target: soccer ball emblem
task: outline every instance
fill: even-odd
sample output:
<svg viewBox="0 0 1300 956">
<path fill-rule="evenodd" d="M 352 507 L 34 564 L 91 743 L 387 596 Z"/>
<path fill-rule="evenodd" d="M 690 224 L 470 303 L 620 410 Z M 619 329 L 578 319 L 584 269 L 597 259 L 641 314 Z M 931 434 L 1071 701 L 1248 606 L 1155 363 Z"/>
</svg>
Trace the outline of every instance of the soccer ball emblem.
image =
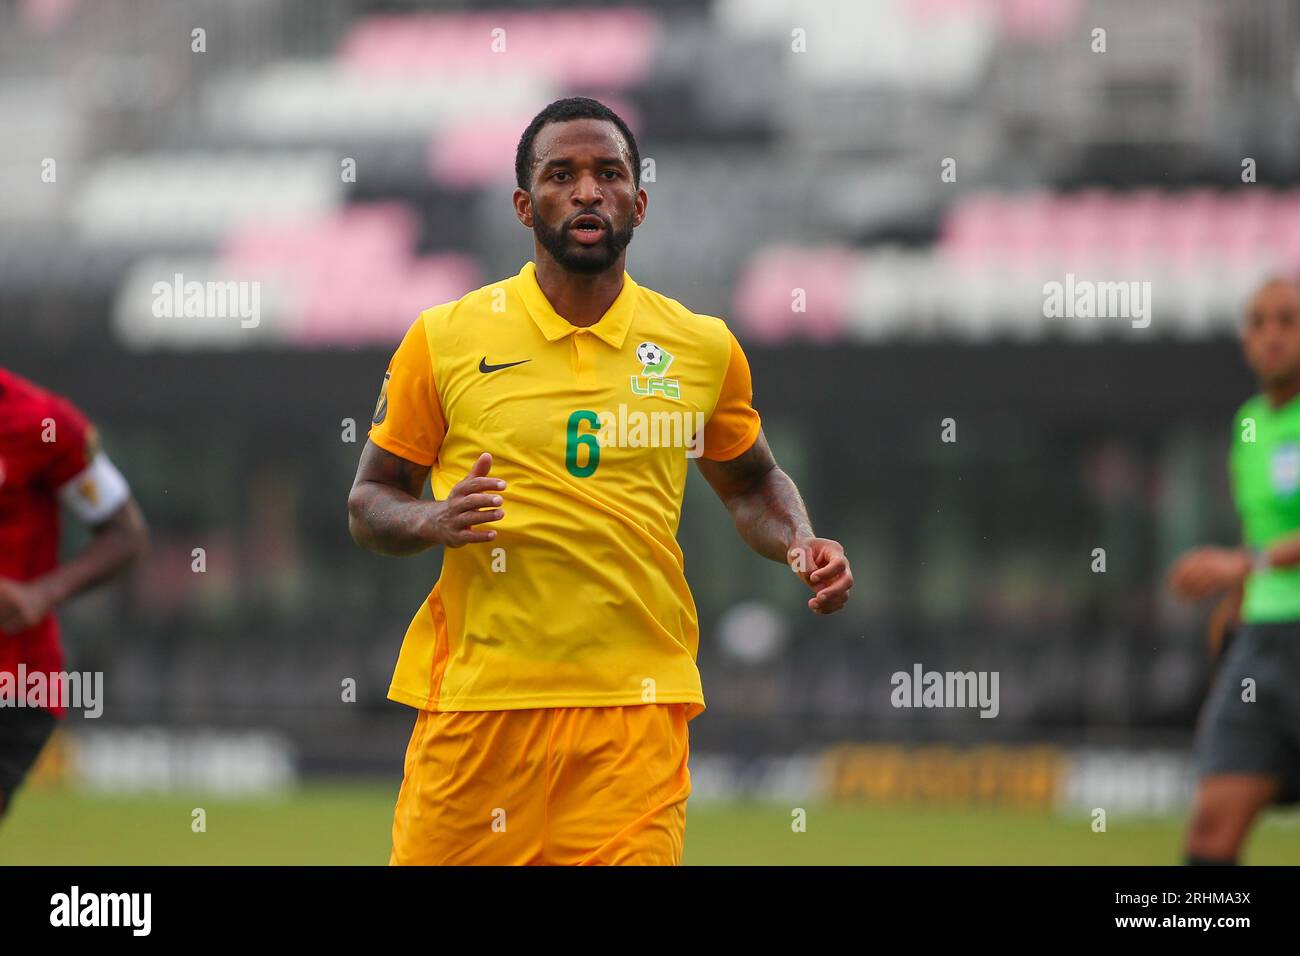
<svg viewBox="0 0 1300 956">
<path fill-rule="evenodd" d="M 638 360 L 643 366 L 650 367 L 657 366 L 663 359 L 664 354 L 662 349 L 653 343 L 649 342 L 643 342 L 637 347 L 636 356 Z"/>
</svg>

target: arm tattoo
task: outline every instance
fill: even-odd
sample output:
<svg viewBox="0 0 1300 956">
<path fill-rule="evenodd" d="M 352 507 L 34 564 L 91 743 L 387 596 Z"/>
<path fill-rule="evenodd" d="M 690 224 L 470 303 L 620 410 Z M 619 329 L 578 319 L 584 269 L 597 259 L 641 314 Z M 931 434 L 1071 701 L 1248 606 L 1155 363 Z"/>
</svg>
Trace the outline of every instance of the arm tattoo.
<svg viewBox="0 0 1300 956">
<path fill-rule="evenodd" d="M 368 441 L 363 451 L 354 484 L 348 498 L 349 528 L 355 541 L 367 549 L 388 555 L 403 555 L 417 553 L 432 545 L 411 531 L 417 525 L 412 516 L 421 509 L 420 498 L 431 467 L 412 462 L 390 453 Z"/>
<path fill-rule="evenodd" d="M 748 451 L 730 461 L 722 462 L 699 458 L 696 465 L 727 508 L 741 536 L 752 549 L 769 559 L 785 563 L 790 546 L 798 539 L 812 537 L 813 533 L 806 507 L 795 484 L 777 464 L 762 432 Z"/>
</svg>

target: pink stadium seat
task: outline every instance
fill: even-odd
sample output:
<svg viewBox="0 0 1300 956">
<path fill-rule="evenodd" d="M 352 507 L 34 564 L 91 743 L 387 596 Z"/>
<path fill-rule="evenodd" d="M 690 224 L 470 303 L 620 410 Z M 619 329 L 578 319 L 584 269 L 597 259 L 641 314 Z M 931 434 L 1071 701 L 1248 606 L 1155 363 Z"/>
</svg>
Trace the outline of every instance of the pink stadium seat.
<svg viewBox="0 0 1300 956">
<path fill-rule="evenodd" d="M 1009 268 L 1013 270 L 1109 268 L 1128 273 L 1167 267 L 1193 272 L 1212 262 L 1216 267 L 1248 268 L 1272 261 L 1300 262 L 1300 193 L 1278 193 L 1264 186 L 1245 190 L 1224 191 L 1206 188 L 1167 193 L 1152 189 L 1121 192 L 1096 188 L 1068 194 L 974 194 L 956 204 L 940 225 L 938 251 L 952 265 L 961 269 Z"/>
<path fill-rule="evenodd" d="M 1161 251 L 1177 263 L 1180 268 L 1190 269 L 1205 259 L 1211 247 L 1215 232 L 1221 219 L 1221 203 L 1218 191 L 1207 189 L 1194 189 L 1171 194 L 1167 199 L 1164 215 L 1166 226 Z"/>
<path fill-rule="evenodd" d="M 840 334 L 875 340 L 903 330 L 925 338 L 939 314 L 947 334 L 970 338 L 1012 331 L 1036 310 L 1042 284 L 1071 272 L 1085 281 L 1151 281 L 1161 299 L 1189 329 L 1239 314 L 1242 297 L 1260 275 L 1278 271 L 1300 277 L 1300 191 L 1254 186 L 1243 188 L 1198 188 L 1181 190 L 1093 188 L 1071 192 L 971 193 L 955 202 L 940 222 L 934 250 L 899 250 L 885 244 L 855 250 L 765 249 L 755 255 L 737 285 L 734 312 L 756 339 L 769 341 Z M 797 286 L 808 290 L 808 314 L 790 312 L 790 291 Z M 1070 335 L 1102 334 L 1106 326 L 1074 323 Z"/>
<path fill-rule="evenodd" d="M 401 263 L 391 263 L 387 269 L 367 273 L 353 271 L 332 276 L 312 288 L 303 311 L 294 324 L 293 339 L 302 344 L 316 346 L 330 345 L 395 344 L 420 312 L 434 305 L 457 298 L 481 284 L 477 267 L 470 256 L 449 253 L 434 255 Z"/>
<path fill-rule="evenodd" d="M 1271 227 L 1271 240 L 1275 245 L 1280 268 L 1300 272 L 1300 193 L 1287 193 L 1273 196 L 1266 214 Z"/>
<path fill-rule="evenodd" d="M 397 202 L 347 205 L 332 217 L 304 222 L 253 224 L 236 230 L 222 247 L 222 266 L 230 271 L 287 284 L 291 294 L 285 321 L 292 341 L 313 346 L 395 342 L 423 308 L 459 297 L 479 284 L 478 271 L 471 257 L 455 253 L 416 258 L 412 254 L 418 235 L 418 224 L 411 210 Z"/>
<path fill-rule="evenodd" d="M 1078 20 L 1084 0 L 907 0 L 905 10 L 911 19 L 922 24 L 926 21 L 957 16 L 982 15 L 993 23 L 1009 38 L 1020 41 L 1045 44 L 1062 40 Z"/>
<path fill-rule="evenodd" d="M 223 245 L 222 260 L 232 265 L 298 273 L 374 268 L 376 263 L 384 260 L 401 261 L 407 259 L 417 237 L 418 226 L 413 213 L 400 203 L 346 205 L 332 217 L 293 223 L 250 224 L 237 229 Z"/>
<path fill-rule="evenodd" d="M 1262 221 L 1255 212 L 1243 203 L 1239 202 L 1222 207 L 1218 216 L 1218 225 L 1207 241 L 1207 245 L 1215 253 L 1228 259 L 1235 265 L 1244 265 L 1266 253 Z"/>
<path fill-rule="evenodd" d="M 843 337 L 857 259 L 851 250 L 840 248 L 777 247 L 764 250 L 757 255 L 738 282 L 734 302 L 735 317 L 746 332 L 759 341 L 776 341 L 794 338 L 808 338 L 827 343 Z M 806 312 L 795 312 L 792 307 L 795 289 L 805 290 Z"/>
<path fill-rule="evenodd" d="M 19 13 L 24 26 L 36 33 L 48 33 L 57 29 L 70 20 L 79 4 L 79 0 L 20 0 Z"/>
<path fill-rule="evenodd" d="M 1053 246 L 1055 225 L 1052 217 L 1057 208 L 1046 193 L 1033 193 L 1018 197 L 1007 205 L 1003 213 L 1003 233 L 1001 239 L 1001 257 L 1006 264 L 1014 268 L 1025 267 L 1042 258 L 1043 251 Z"/>
<path fill-rule="evenodd" d="M 539 76 L 560 84 L 589 84 L 604 88 L 625 88 L 647 78 L 659 41 L 659 21 L 649 10 L 627 7 L 610 10 L 596 8 L 538 13 L 511 11 L 488 13 L 432 13 L 381 15 L 366 18 L 353 27 L 341 43 L 340 58 L 351 69 L 376 72 L 423 72 L 451 75 L 480 72 L 516 71 Z M 503 42 L 504 52 L 493 50 Z"/>
<path fill-rule="evenodd" d="M 1007 36 L 1019 40 L 1043 44 L 1047 44 L 1063 39 L 1078 21 L 1083 0 L 994 0 L 999 13 L 1001 25 Z"/>
<path fill-rule="evenodd" d="M 521 132 L 527 125 L 532 116 L 501 118 L 476 118 L 438 132 L 428 144 L 427 167 L 433 180 L 451 188 L 466 189 L 492 182 L 513 180 L 514 174 L 514 152 Z"/>
<path fill-rule="evenodd" d="M 1153 190 L 1144 190 L 1119 196 L 1111 229 L 1112 258 L 1123 268 L 1129 270 L 1139 269 L 1149 263 L 1153 250 L 1157 249 L 1163 205 L 1163 198 Z"/>
<path fill-rule="evenodd" d="M 993 255 L 1001 242 L 1003 211 L 1006 203 L 999 194 L 974 194 L 956 205 L 940 225 L 939 247 L 943 254 L 960 264 L 973 265 Z"/>
</svg>

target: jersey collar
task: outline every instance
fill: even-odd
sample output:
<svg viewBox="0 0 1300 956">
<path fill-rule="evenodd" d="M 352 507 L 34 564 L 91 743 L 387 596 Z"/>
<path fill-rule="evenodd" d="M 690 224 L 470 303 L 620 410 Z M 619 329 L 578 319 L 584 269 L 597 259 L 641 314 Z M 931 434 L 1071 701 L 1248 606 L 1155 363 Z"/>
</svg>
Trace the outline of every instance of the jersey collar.
<svg viewBox="0 0 1300 956">
<path fill-rule="evenodd" d="M 556 312 L 538 285 L 535 274 L 535 262 L 528 260 L 516 277 L 515 285 L 528 312 L 548 341 L 554 341 L 580 330 Z M 625 340 L 635 309 L 638 285 L 625 270 L 623 286 L 615 300 L 598 322 L 587 328 L 590 332 L 615 348 L 620 348 Z"/>
</svg>

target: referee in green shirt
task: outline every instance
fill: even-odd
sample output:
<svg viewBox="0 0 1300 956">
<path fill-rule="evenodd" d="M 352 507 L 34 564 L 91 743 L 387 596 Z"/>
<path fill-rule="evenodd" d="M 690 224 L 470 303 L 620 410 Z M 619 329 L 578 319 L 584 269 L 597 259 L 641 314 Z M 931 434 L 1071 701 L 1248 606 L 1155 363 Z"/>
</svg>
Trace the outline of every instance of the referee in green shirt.
<svg viewBox="0 0 1300 956">
<path fill-rule="evenodd" d="M 1300 801 L 1300 287 L 1292 280 L 1273 279 L 1261 287 L 1250 301 L 1242 334 L 1243 351 L 1262 392 L 1242 405 L 1234 421 L 1229 466 L 1233 495 L 1242 525 L 1243 548 L 1201 547 L 1182 556 L 1170 572 L 1170 585 L 1177 594 L 1193 600 L 1224 593 L 1229 604 L 1240 594 L 1240 627 L 1224 652 L 1197 725 L 1195 749 L 1198 780 L 1185 849 L 1188 864 L 1236 864 L 1242 844 L 1258 814 L 1270 804 Z"/>
</svg>

